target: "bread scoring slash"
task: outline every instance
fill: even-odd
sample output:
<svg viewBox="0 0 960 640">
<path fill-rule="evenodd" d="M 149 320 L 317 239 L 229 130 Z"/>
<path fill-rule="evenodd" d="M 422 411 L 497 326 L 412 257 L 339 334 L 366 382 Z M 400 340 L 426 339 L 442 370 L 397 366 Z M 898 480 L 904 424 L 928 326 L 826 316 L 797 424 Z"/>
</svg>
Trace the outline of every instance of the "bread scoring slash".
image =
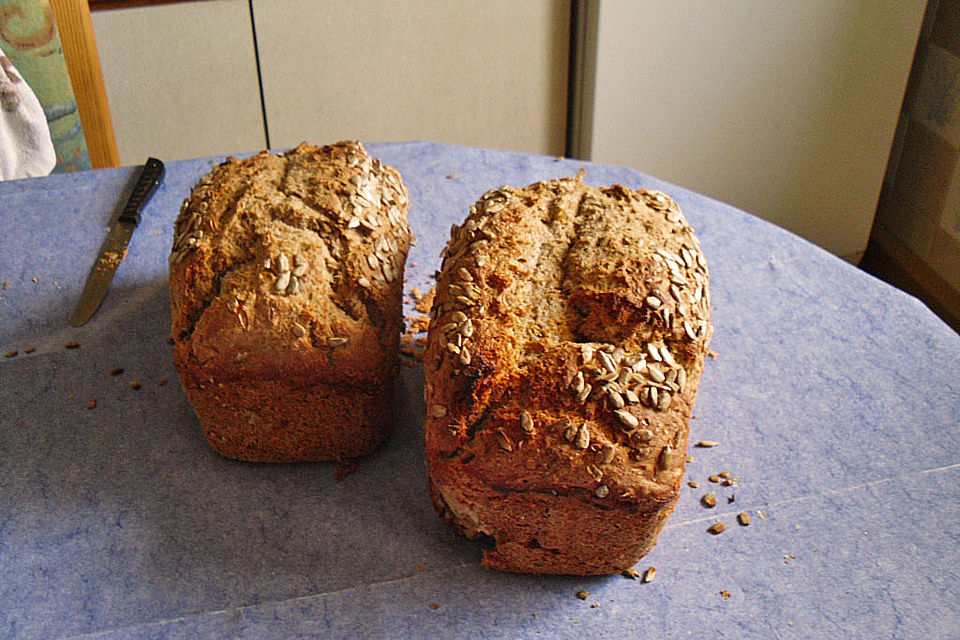
<svg viewBox="0 0 960 640">
<path fill-rule="evenodd" d="M 341 142 L 319 148 L 305 144 L 280 155 L 264 152 L 242 160 L 230 158 L 197 183 L 177 217 L 170 267 L 174 359 L 184 388 L 212 447 L 226 457 L 253 461 L 292 461 L 333 459 L 361 455 L 377 447 L 388 435 L 398 358 L 404 264 L 412 236 L 407 222 L 408 196 L 398 171 L 369 156 L 359 142 Z"/>
<path fill-rule="evenodd" d="M 467 537 L 485 539 L 484 566 L 511 571 L 584 575 L 618 573 L 634 564 L 651 549 L 679 496 L 692 409 L 712 331 L 707 265 L 698 241 L 676 203 L 662 192 L 585 186 L 580 176 L 539 183 L 520 189 L 504 187 L 488 192 L 474 205 L 462 227 L 454 226 L 443 256 L 425 358 L 427 418 L 425 432 L 430 494 L 439 514 Z"/>
</svg>

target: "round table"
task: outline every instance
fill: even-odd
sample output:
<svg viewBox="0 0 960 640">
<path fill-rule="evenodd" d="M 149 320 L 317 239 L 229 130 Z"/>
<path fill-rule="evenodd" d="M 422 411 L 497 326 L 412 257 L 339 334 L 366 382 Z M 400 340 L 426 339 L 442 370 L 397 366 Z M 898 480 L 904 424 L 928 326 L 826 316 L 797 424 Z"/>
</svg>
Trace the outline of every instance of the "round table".
<svg viewBox="0 0 960 640">
<path fill-rule="evenodd" d="M 343 479 L 334 478 L 335 464 L 261 465 L 222 460 L 206 446 L 171 365 L 166 272 L 174 218 L 191 185 L 220 158 L 168 163 L 166 181 L 149 205 L 103 306 L 86 326 L 73 330 L 66 322 L 111 219 L 136 173 L 130 167 L 0 184 L 0 350 L 19 354 L 0 360 L 0 637 L 193 638 L 465 638 L 825 637 L 829 638 L 955 638 L 960 620 L 960 339 L 922 304 L 793 235 L 729 206 L 627 169 L 554 158 L 426 143 L 368 144 L 369 151 L 401 170 L 411 195 L 411 225 L 419 239 L 407 262 L 408 289 L 428 290 L 449 230 L 486 189 L 570 175 L 585 166 L 587 183 L 663 189 L 678 201 L 702 242 L 711 272 L 716 361 L 708 361 L 691 426 L 691 441 L 715 440 L 718 447 L 691 450 L 682 499 L 654 549 L 635 569 L 658 568 L 650 584 L 620 576 L 589 578 L 512 575 L 481 569 L 478 549 L 438 520 L 427 497 L 422 447 L 422 368 L 403 367 L 393 439 Z M 735 485 L 712 484 L 708 477 L 727 470 Z M 706 490 L 718 495 L 714 509 L 698 502 Z M 720 536 L 705 531 L 716 521 L 727 525 Z M 750 514 L 750 526 L 737 523 L 740 512 Z"/>
</svg>

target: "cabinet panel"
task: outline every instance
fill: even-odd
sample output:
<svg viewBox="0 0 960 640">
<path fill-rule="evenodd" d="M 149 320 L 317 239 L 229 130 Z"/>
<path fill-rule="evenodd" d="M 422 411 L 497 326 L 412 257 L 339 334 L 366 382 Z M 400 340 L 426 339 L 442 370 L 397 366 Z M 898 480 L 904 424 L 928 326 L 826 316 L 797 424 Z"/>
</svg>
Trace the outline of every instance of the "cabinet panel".
<svg viewBox="0 0 960 640">
<path fill-rule="evenodd" d="M 394 4 L 367 0 L 345 3 L 317 2 L 313 0 L 253 0 L 271 144 L 277 149 L 304 141 L 325 142 L 343 138 L 384 141 L 420 139 L 551 154 L 564 152 L 569 3 L 562 1 L 488 1 L 477 3 L 414 1 Z"/>
<path fill-rule="evenodd" d="M 96 12 L 92 17 L 122 164 L 139 164 L 150 154 L 166 160 L 260 150 L 265 144 L 249 7 L 244 0 L 216 0 Z"/>
</svg>

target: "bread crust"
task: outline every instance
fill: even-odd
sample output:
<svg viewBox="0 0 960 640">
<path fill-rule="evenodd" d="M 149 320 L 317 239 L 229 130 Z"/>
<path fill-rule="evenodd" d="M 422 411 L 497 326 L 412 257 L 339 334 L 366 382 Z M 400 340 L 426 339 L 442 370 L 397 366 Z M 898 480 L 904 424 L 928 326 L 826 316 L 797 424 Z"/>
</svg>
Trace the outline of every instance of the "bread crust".
<svg viewBox="0 0 960 640">
<path fill-rule="evenodd" d="M 227 457 L 257 461 L 323 460 L 360 455 L 374 449 L 387 436 L 390 402 L 383 401 L 383 393 L 391 394 L 397 369 L 404 265 L 411 237 L 407 222 L 408 196 L 398 171 L 367 155 L 360 142 L 341 142 L 320 148 L 305 144 L 280 155 L 264 152 L 240 161 L 232 157 L 201 179 L 185 202 L 176 223 L 170 267 L 174 360 L 186 391 L 212 447 Z"/>
<path fill-rule="evenodd" d="M 516 189 L 505 187 L 487 193 L 472 208 L 463 226 L 452 229 L 437 287 L 425 355 L 426 451 L 431 496 L 438 513 L 468 537 L 493 536 L 497 545 L 483 555 L 486 567 L 540 573 L 599 574 L 623 571 L 648 552 L 677 500 L 683 473 L 690 417 L 710 335 L 708 271 L 698 242 L 675 202 L 662 192 L 630 190 L 620 185 L 600 189 L 584 185 L 580 176 Z"/>
</svg>

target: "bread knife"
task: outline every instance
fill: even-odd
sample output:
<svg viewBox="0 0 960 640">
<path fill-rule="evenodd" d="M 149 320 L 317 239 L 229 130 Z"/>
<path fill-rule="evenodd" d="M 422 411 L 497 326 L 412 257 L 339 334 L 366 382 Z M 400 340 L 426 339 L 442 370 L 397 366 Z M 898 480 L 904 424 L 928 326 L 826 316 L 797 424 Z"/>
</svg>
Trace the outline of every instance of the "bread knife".
<svg viewBox="0 0 960 640">
<path fill-rule="evenodd" d="M 146 162 L 129 198 L 112 229 L 103 243 L 86 281 L 82 295 L 69 320 L 71 326 L 80 326 L 86 323 L 94 314 L 105 297 L 115 274 L 121 262 L 126 255 L 129 241 L 140 221 L 143 209 L 162 181 L 165 174 L 165 169 L 162 161 L 151 157 Z"/>
</svg>

